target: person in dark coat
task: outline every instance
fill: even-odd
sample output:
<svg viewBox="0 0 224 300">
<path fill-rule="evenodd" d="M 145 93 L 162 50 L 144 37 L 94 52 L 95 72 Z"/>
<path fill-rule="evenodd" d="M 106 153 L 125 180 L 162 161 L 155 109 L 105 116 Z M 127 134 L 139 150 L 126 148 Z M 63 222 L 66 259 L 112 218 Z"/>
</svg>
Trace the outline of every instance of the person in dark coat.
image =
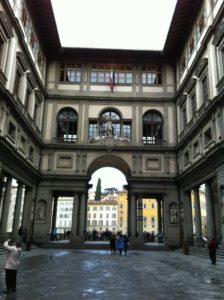
<svg viewBox="0 0 224 300">
<path fill-rule="evenodd" d="M 208 242 L 209 256 L 211 260 L 211 264 L 216 264 L 216 253 L 218 246 L 218 244 L 214 237 L 212 237 Z"/>
<path fill-rule="evenodd" d="M 110 239 L 110 245 L 111 251 L 111 255 L 115 255 L 116 253 L 116 239 L 115 235 L 112 235 Z"/>
</svg>

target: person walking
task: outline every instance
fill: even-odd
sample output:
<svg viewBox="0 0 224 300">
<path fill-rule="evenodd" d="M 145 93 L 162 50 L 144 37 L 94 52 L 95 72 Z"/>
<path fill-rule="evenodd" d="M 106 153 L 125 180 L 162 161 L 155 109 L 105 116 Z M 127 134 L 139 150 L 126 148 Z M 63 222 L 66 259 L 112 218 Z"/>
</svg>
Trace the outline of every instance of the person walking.
<svg viewBox="0 0 224 300">
<path fill-rule="evenodd" d="M 120 256 L 121 254 L 122 256 L 122 253 L 124 249 L 124 240 L 122 236 L 123 235 L 119 235 L 117 241 L 116 249 L 117 248 Z"/>
<path fill-rule="evenodd" d="M 16 282 L 17 272 L 19 264 L 19 260 L 21 251 L 21 244 L 18 242 L 17 241 L 15 245 L 13 245 L 11 238 L 4 243 L 4 247 L 7 251 L 7 257 L 5 265 L 5 271 L 6 289 L 7 290 L 3 292 L 6 293 L 16 292 Z"/>
<path fill-rule="evenodd" d="M 216 264 L 216 253 L 218 246 L 218 244 L 214 237 L 212 237 L 208 242 L 209 256 L 211 260 L 211 264 Z"/>
</svg>

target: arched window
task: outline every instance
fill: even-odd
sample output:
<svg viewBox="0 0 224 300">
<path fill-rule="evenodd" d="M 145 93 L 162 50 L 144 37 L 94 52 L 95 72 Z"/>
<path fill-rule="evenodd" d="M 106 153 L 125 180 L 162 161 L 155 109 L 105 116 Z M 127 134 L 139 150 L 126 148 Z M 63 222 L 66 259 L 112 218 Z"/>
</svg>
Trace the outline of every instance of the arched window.
<svg viewBox="0 0 224 300">
<path fill-rule="evenodd" d="M 120 136 L 121 130 L 121 119 L 118 113 L 114 111 L 110 110 L 106 111 L 105 111 L 101 114 L 99 122 L 100 129 L 100 136 L 104 135 L 105 136 Z"/>
<path fill-rule="evenodd" d="M 154 110 L 150 110 L 145 113 L 143 117 L 143 143 L 146 144 L 161 144 L 162 140 L 162 130 L 163 120 L 162 116 L 159 112 Z"/>
<path fill-rule="evenodd" d="M 75 141 L 77 138 L 77 124 L 78 116 L 75 110 L 71 108 L 64 108 L 60 110 L 57 117 L 57 139 L 60 141 L 67 141 L 65 142 Z"/>
<path fill-rule="evenodd" d="M 124 137 L 128 139 L 132 138 L 131 137 L 131 121 L 122 119 L 120 115 L 116 110 L 110 109 L 106 109 L 100 114 L 99 119 L 91 120 L 89 122 L 89 139 L 96 138 L 94 137 L 101 136 L 113 136 Z"/>
</svg>

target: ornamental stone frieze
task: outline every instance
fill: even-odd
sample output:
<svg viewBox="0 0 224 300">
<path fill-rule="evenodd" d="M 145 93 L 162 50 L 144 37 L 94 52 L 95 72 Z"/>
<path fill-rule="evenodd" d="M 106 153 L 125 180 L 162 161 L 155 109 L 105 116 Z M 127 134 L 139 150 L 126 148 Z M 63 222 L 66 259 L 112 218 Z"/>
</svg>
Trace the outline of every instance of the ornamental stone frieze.
<svg viewBox="0 0 224 300">
<path fill-rule="evenodd" d="M 124 146 L 130 144 L 130 139 L 126 138 L 127 137 L 110 136 L 97 136 L 90 139 L 89 142 L 92 143 L 99 145 L 109 146 L 124 145 Z"/>
</svg>

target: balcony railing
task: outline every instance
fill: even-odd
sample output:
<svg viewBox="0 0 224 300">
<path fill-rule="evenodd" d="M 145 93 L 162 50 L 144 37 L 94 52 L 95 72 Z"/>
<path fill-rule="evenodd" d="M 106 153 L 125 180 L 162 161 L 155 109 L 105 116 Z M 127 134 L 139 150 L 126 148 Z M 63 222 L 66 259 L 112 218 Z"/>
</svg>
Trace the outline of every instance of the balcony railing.
<svg viewBox="0 0 224 300">
<path fill-rule="evenodd" d="M 61 137 L 54 137 L 53 140 L 54 143 L 77 143 L 78 140 L 77 135 L 65 135 Z"/>
<path fill-rule="evenodd" d="M 142 143 L 145 145 L 160 145 L 164 146 L 166 145 L 166 141 L 164 140 L 159 139 L 154 137 L 142 137 Z"/>
</svg>

